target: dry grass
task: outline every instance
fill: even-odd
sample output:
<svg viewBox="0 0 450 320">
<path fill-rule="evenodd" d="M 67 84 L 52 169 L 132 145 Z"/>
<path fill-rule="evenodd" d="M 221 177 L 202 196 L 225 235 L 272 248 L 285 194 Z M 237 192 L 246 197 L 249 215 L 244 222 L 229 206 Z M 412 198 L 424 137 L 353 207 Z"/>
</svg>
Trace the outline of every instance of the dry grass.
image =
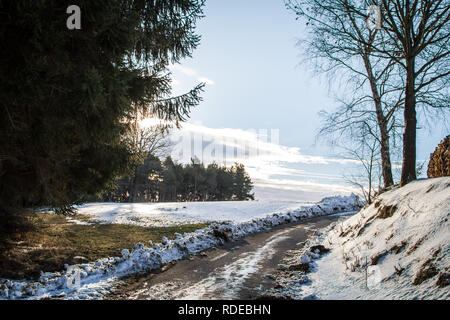
<svg viewBox="0 0 450 320">
<path fill-rule="evenodd" d="M 384 219 L 394 216 L 392 215 L 396 212 L 397 208 L 395 205 L 390 206 L 388 205 L 383 205 L 385 206 L 381 206 L 378 210 L 378 215 L 376 216 L 382 219 Z"/>
<path fill-rule="evenodd" d="M 23 221 L 17 224 L 22 226 L 17 228 L 11 233 L 1 233 L 0 246 L 0 278 L 18 279 L 39 277 L 41 271 L 49 272 L 63 270 L 65 264 L 74 264 L 83 262 L 94 261 L 100 258 L 120 255 L 120 251 L 125 248 L 132 249 L 134 245 L 140 242 L 146 244 L 150 239 L 154 242 L 160 242 L 163 236 L 174 239 L 174 233 L 191 232 L 207 226 L 207 224 L 200 224 L 184 225 L 173 227 L 144 227 L 128 225 L 106 224 L 79 225 L 68 222 L 65 216 L 42 213 L 29 214 L 24 215 Z M 87 219 L 82 216 L 75 216 L 77 220 Z"/>
<path fill-rule="evenodd" d="M 226 232 L 219 230 L 215 228 L 214 230 L 213 228 L 213 233 L 215 237 L 223 239 L 226 242 L 230 241 L 229 240 L 228 234 Z"/>
<path fill-rule="evenodd" d="M 391 253 L 397 254 L 401 253 L 404 248 L 407 244 L 407 242 L 405 241 L 403 241 L 398 244 L 394 245 L 391 249 L 382 251 L 375 255 L 371 257 L 371 265 L 377 265 L 380 259 Z"/>
<path fill-rule="evenodd" d="M 433 264 L 431 259 L 429 259 L 422 265 L 420 269 L 416 275 L 415 279 L 413 280 L 413 284 L 415 285 L 419 285 L 425 281 L 435 276 L 439 273 L 439 271 L 434 264 Z"/>
<path fill-rule="evenodd" d="M 422 237 L 424 238 L 419 239 L 414 245 L 410 247 L 407 253 L 407 255 L 409 255 L 413 253 L 423 242 L 426 238 L 427 237 Z"/>
<path fill-rule="evenodd" d="M 322 245 L 315 245 L 310 248 L 310 251 L 315 253 L 317 249 L 318 252 L 319 250 L 319 255 L 322 255 L 327 253 L 331 250 L 330 249 L 325 247 Z"/>
<path fill-rule="evenodd" d="M 450 283 L 450 273 L 444 272 L 439 274 L 438 279 L 436 283 L 437 286 L 441 288 L 443 288 L 449 285 Z"/>
<path fill-rule="evenodd" d="M 364 225 L 363 224 L 357 232 L 356 236 L 360 236 L 365 230 L 368 226 L 370 226 L 372 222 L 372 221 L 378 216 L 374 215 L 368 219 L 367 220 Z"/>
<path fill-rule="evenodd" d="M 380 259 L 384 257 L 387 253 L 386 251 L 383 251 L 371 257 L 371 265 L 377 265 Z"/>
<path fill-rule="evenodd" d="M 402 241 L 402 242 L 393 246 L 389 251 L 394 253 L 395 254 L 399 254 L 404 248 L 407 244 L 407 242 L 406 241 Z"/>
<path fill-rule="evenodd" d="M 289 266 L 289 271 L 300 271 L 306 273 L 308 273 L 310 271 L 310 267 L 309 263 L 300 263 L 298 264 Z"/>
</svg>

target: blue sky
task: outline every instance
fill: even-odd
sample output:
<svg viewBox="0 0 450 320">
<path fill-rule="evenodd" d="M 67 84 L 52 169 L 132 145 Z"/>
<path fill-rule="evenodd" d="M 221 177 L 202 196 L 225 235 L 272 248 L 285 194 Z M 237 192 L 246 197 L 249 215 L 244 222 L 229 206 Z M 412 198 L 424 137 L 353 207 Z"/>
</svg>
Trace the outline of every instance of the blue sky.
<svg viewBox="0 0 450 320">
<path fill-rule="evenodd" d="M 273 146 L 276 151 L 270 159 L 256 158 L 244 164 L 251 167 L 250 172 L 256 183 L 256 195 L 263 199 L 272 196 L 293 199 L 303 198 L 315 200 L 324 195 L 350 192 L 350 188 L 341 177 L 356 167 L 353 163 L 336 160 L 336 152 L 323 144 L 315 145 L 317 131 L 320 125 L 318 112 L 323 109 L 330 111 L 337 107 L 328 88 L 328 78 L 314 74 L 310 65 L 300 62 L 303 58 L 295 44 L 305 31 L 292 13 L 286 10 L 282 0 L 230 0 L 226 1 L 208 0 L 204 9 L 205 17 L 199 21 L 197 31 L 202 37 L 201 43 L 191 58 L 183 60 L 181 64 L 172 68 L 175 94 L 186 92 L 199 82 L 207 82 L 203 102 L 192 111 L 189 123 L 183 130 L 191 132 L 207 131 L 210 136 L 226 134 L 237 141 L 250 129 L 259 130 L 278 130 L 278 138 L 273 141 L 285 150 Z M 447 132 L 445 127 L 435 123 L 433 130 L 420 130 L 418 138 L 418 159 L 426 159 Z M 201 154 L 197 154 L 204 162 L 209 161 Z M 246 143 L 253 144 L 251 136 Z"/>
</svg>

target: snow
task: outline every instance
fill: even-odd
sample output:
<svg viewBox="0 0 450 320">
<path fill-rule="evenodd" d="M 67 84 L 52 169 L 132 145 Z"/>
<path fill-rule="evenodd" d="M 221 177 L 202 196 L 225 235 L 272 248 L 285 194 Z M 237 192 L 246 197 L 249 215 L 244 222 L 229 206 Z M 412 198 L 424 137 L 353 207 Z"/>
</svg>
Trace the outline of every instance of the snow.
<svg viewBox="0 0 450 320">
<path fill-rule="evenodd" d="M 160 203 L 91 203 L 82 205 L 77 207 L 77 213 L 89 216 L 94 221 L 102 223 L 106 223 L 129 224 L 143 226 L 173 226 L 183 224 L 187 224 L 207 222 L 244 222 L 256 218 L 260 218 L 264 217 L 268 214 L 296 209 L 302 205 L 313 204 L 307 202 L 285 201 L 225 201 L 203 202 L 182 202 Z"/>
<path fill-rule="evenodd" d="M 298 299 L 312 298 L 329 299 L 450 299 L 450 289 L 449 285 L 442 287 L 437 285 L 438 278 L 446 276 L 448 282 L 450 270 L 450 231 L 449 227 L 450 205 L 450 177 L 417 180 L 401 188 L 396 188 L 381 195 L 371 205 L 366 207 L 357 214 L 316 233 L 306 246 L 297 253 L 297 257 L 302 254 L 313 256 L 310 246 L 319 244 L 332 249 L 330 253 L 310 263 L 313 270 L 299 286 L 295 279 L 289 280 L 289 276 L 283 277 L 284 285 L 276 293 Z M 435 274 L 420 283 L 413 283 L 424 266 L 436 270 Z M 390 206 L 397 206 L 392 215 L 379 216 L 384 208 L 390 208 Z"/>
<path fill-rule="evenodd" d="M 122 250 L 122 257 L 108 257 L 93 262 L 68 266 L 63 272 L 43 273 L 37 281 L 0 279 L 0 299 L 33 299 L 52 298 L 75 299 L 99 299 L 109 292 L 109 288 L 115 284 L 120 277 L 152 270 L 159 269 L 166 264 L 174 261 L 187 258 L 191 255 L 200 253 L 225 242 L 218 234 L 226 233 L 229 239 L 234 240 L 239 239 L 254 233 L 269 230 L 276 226 L 316 216 L 327 215 L 345 211 L 355 211 L 360 208 L 361 203 L 355 194 L 346 197 L 340 196 L 325 198 L 316 204 L 276 213 L 261 217 L 259 212 L 255 218 L 241 222 L 232 222 L 212 223 L 209 227 L 189 233 L 180 234 L 173 240 L 163 239 L 161 243 L 136 244 L 131 252 L 126 249 Z M 218 211 L 226 204 L 218 204 Z M 240 217 L 244 213 L 237 213 L 235 217 Z M 252 212 L 258 212 L 259 209 Z"/>
<path fill-rule="evenodd" d="M 70 217 L 66 217 L 66 220 L 71 223 L 73 223 L 79 225 L 92 225 L 92 223 L 84 221 L 81 221 L 77 219 Z"/>
</svg>

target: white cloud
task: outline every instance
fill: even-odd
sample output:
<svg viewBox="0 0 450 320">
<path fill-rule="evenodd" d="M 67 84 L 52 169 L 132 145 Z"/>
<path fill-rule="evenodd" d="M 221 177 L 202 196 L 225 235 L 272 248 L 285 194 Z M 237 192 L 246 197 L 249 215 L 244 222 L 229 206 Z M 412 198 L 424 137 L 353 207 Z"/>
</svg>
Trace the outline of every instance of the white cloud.
<svg viewBox="0 0 450 320">
<path fill-rule="evenodd" d="M 176 71 L 181 73 L 189 77 L 194 77 L 198 81 L 203 82 L 209 85 L 215 85 L 214 81 L 204 76 L 199 74 L 196 70 L 177 64 L 174 65 L 169 68 L 173 71 Z M 175 80 L 173 81 L 174 85 L 179 85 L 181 81 Z"/>
<path fill-rule="evenodd" d="M 234 148 L 235 154 L 231 160 L 232 162 L 253 158 L 260 161 L 279 161 L 287 163 L 322 164 L 331 164 L 335 163 L 344 164 L 356 163 L 352 160 L 336 158 L 328 158 L 321 156 L 303 155 L 298 147 L 288 147 L 279 144 L 279 130 L 271 130 L 270 133 L 263 129 L 258 130 L 252 129 L 248 130 L 225 128 L 216 129 L 197 124 L 185 123 L 182 129 L 175 134 L 176 139 L 185 139 L 185 143 L 194 139 L 193 144 L 200 144 L 203 142 L 209 142 L 218 146 L 222 145 L 230 148 Z M 210 154 L 194 154 L 201 160 L 207 161 Z"/>
<path fill-rule="evenodd" d="M 338 171 L 343 167 L 355 164 L 352 160 L 302 154 L 300 148 L 283 146 L 278 143 L 279 137 L 279 130 L 248 130 L 225 128 L 210 128 L 199 124 L 185 123 L 181 129 L 174 132 L 172 138 L 175 144 L 172 154 L 173 158 L 185 163 L 189 162 L 191 158 L 196 157 L 206 164 L 214 162 L 221 164 L 231 165 L 236 162 L 243 163 L 246 167 L 255 185 L 256 196 L 272 193 L 276 190 L 290 197 L 297 197 L 301 194 L 303 198 L 317 197 L 317 195 L 344 194 L 358 191 L 346 185 Z M 330 166 L 337 169 L 330 174 Z"/>
<path fill-rule="evenodd" d="M 328 194 L 341 193 L 345 193 L 358 192 L 359 190 L 352 187 L 339 184 L 318 183 L 313 181 L 301 181 L 290 179 L 272 179 L 268 180 L 255 180 L 255 184 L 262 187 L 274 188 L 284 190 L 302 191 L 315 192 L 327 192 Z"/>
<path fill-rule="evenodd" d="M 186 67 L 183 66 L 178 64 L 176 64 L 172 66 L 171 69 L 179 71 L 184 74 L 192 77 L 197 75 L 197 72 L 193 69 Z"/>
<path fill-rule="evenodd" d="M 209 85 L 215 85 L 215 82 L 212 80 L 205 77 L 198 77 L 197 80 L 200 80 L 198 81 L 203 82 Z"/>
</svg>

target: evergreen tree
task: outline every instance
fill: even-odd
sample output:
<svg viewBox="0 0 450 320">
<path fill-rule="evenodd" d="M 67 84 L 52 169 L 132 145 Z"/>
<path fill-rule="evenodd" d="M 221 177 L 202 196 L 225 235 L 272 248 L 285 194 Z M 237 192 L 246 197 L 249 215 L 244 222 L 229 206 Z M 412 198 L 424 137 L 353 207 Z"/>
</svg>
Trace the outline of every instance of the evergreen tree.
<svg viewBox="0 0 450 320">
<path fill-rule="evenodd" d="M 82 0 L 76 2 L 81 9 L 81 30 L 68 30 L 66 8 L 74 2 L 57 0 L 1 0 L 0 5 L 0 48 L 0 98 L 3 117 L 0 117 L 0 212 L 8 212 L 22 207 L 46 205 L 66 210 L 73 202 L 82 201 L 88 195 L 96 194 L 111 185 L 112 181 L 126 170 L 132 154 L 123 137 L 129 127 L 129 120 L 137 110 L 143 113 L 178 122 L 186 119 L 191 108 L 199 103 L 202 84 L 180 97 L 171 97 L 171 78 L 166 66 L 192 54 L 199 42 L 199 36 L 195 34 L 195 24 L 202 14 L 203 0 L 118 0 L 114 1 Z"/>
<path fill-rule="evenodd" d="M 218 165 L 214 163 L 213 164 L 209 164 L 206 169 L 206 176 L 205 187 L 206 199 L 204 200 L 217 200 L 215 190 L 217 189 L 218 183 L 217 179 Z"/>
<path fill-rule="evenodd" d="M 246 173 L 244 165 L 236 163 L 232 168 L 233 178 L 233 193 L 237 200 L 254 200 L 254 195 L 250 193 L 253 187 L 252 181 L 247 173 Z"/>
<path fill-rule="evenodd" d="M 183 174 L 183 167 L 174 163 L 170 156 L 166 158 L 163 164 L 164 169 L 163 174 L 163 180 L 160 186 L 160 201 L 174 201 L 178 200 L 178 195 L 181 191 L 182 187 L 181 186 Z"/>
<path fill-rule="evenodd" d="M 157 156 L 150 154 L 145 160 L 143 165 L 139 166 L 137 170 L 137 175 L 134 180 L 135 182 L 134 199 L 130 199 L 130 202 L 153 202 L 159 200 L 159 185 L 163 178 L 162 166 L 161 162 Z"/>
<path fill-rule="evenodd" d="M 217 184 L 218 184 L 216 193 L 217 195 L 217 200 L 228 200 L 232 199 L 234 190 L 233 187 L 233 178 L 232 171 L 224 166 L 220 166 L 218 169 L 217 176 Z"/>
</svg>

